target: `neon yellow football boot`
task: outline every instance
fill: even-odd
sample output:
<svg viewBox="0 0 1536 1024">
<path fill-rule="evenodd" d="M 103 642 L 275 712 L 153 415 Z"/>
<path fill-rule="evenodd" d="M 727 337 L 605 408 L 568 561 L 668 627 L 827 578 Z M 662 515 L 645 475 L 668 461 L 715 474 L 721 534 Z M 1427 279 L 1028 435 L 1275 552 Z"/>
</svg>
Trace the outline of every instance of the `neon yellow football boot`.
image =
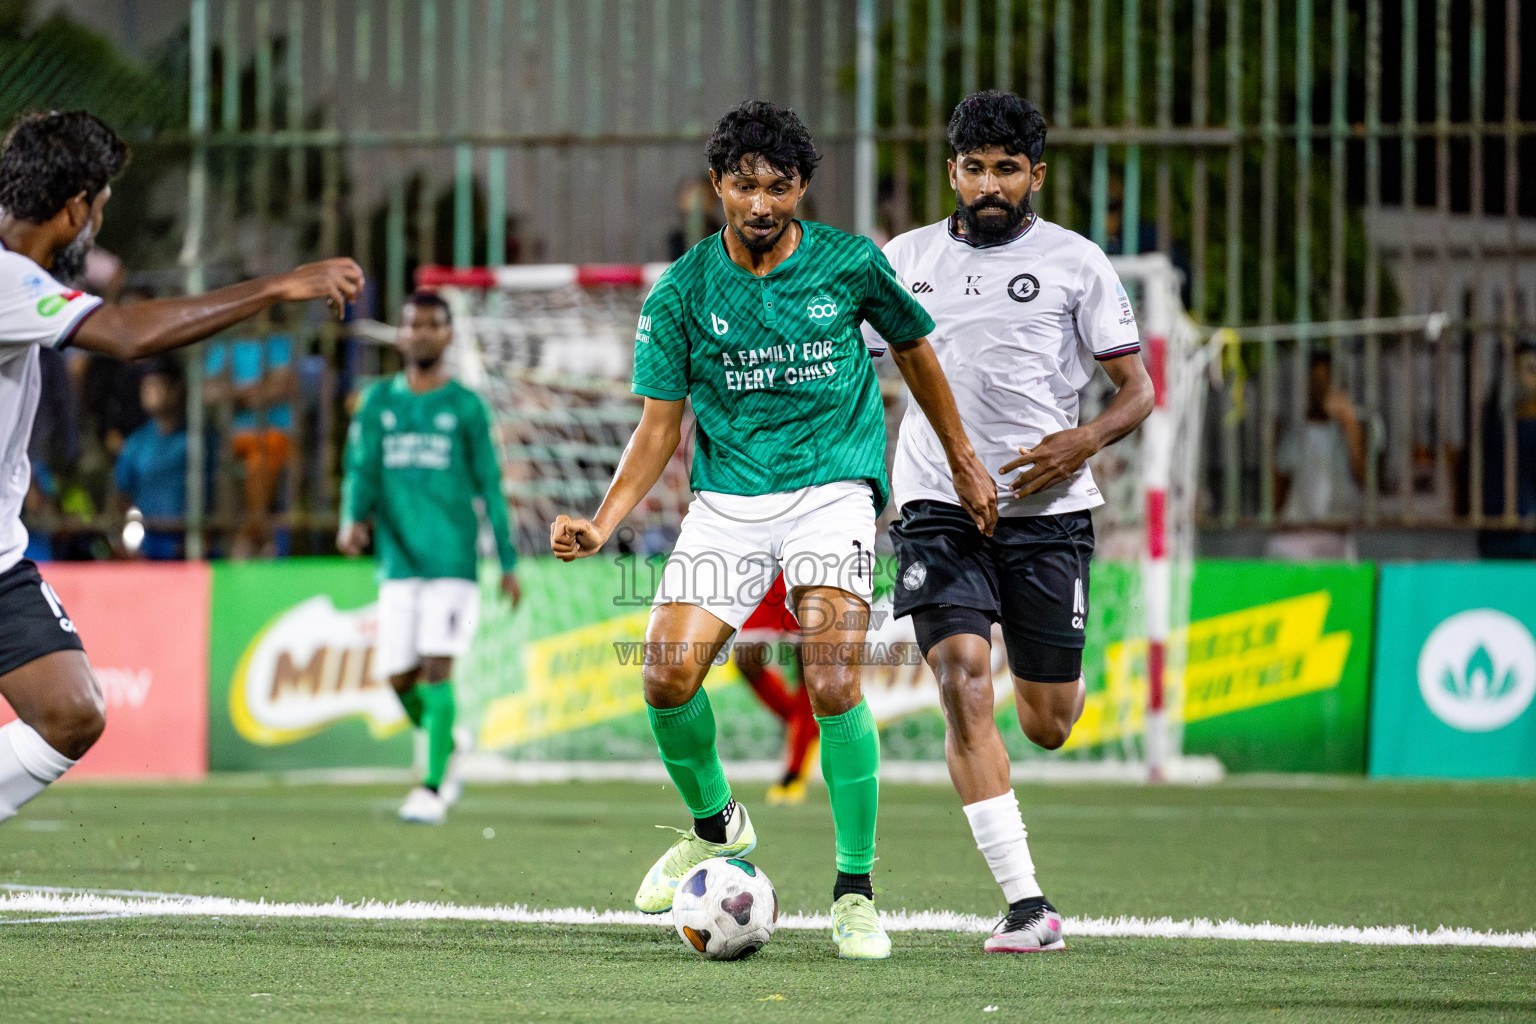
<svg viewBox="0 0 1536 1024">
<path fill-rule="evenodd" d="M 848 893 L 838 899 L 832 906 L 833 926 L 833 937 L 840 959 L 885 959 L 891 956 L 891 941 L 880 924 L 873 902 L 860 894 Z"/>
<path fill-rule="evenodd" d="M 682 837 L 654 863 L 643 879 L 635 898 L 635 906 L 644 913 L 661 913 L 671 909 L 677 887 L 685 874 L 696 865 L 711 858 L 744 856 L 756 847 L 755 832 L 745 809 L 740 803 L 736 803 L 732 814 L 726 823 L 726 843 L 716 844 L 699 838 L 692 828 L 687 831 L 672 829 Z"/>
</svg>

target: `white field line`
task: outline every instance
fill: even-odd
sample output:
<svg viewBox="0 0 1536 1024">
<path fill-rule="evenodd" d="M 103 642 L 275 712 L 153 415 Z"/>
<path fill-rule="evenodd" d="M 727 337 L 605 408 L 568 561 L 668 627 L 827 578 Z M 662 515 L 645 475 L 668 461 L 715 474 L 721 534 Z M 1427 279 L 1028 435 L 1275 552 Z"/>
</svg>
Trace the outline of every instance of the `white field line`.
<svg viewBox="0 0 1536 1024">
<path fill-rule="evenodd" d="M 0 896 L 0 914 L 25 913 L 59 915 L 54 921 L 86 920 L 82 915 L 193 917 L 319 918 L 345 920 L 471 921 L 525 924 L 670 926 L 670 915 L 646 915 L 636 912 L 577 908 L 535 909 L 524 906 L 466 906 L 442 903 L 404 902 L 273 903 L 219 897 L 129 898 L 79 893 L 70 895 L 47 892 L 13 892 Z M 1406 926 L 1370 926 L 1246 924 L 1235 921 L 1152 919 L 1122 916 L 1113 918 L 1067 918 L 1063 924 L 1067 936 L 1132 938 L 1213 939 L 1309 943 L 1341 943 L 1384 946 L 1468 946 L 1536 949 L 1536 932 L 1487 932 L 1441 927 L 1428 931 Z M 946 911 L 899 911 L 882 913 L 882 922 L 888 931 L 989 933 L 996 920 Z M 828 914 L 788 914 L 780 918 L 777 927 L 796 930 L 829 930 Z"/>
</svg>

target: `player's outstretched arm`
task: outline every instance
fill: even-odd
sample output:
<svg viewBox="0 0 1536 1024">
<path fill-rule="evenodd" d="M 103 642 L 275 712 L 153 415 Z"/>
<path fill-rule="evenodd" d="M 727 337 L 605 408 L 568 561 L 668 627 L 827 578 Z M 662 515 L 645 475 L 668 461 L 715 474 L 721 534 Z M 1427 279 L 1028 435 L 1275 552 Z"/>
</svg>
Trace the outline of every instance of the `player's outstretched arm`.
<svg viewBox="0 0 1536 1024">
<path fill-rule="evenodd" d="M 78 347 L 128 360 L 143 358 L 200 341 L 276 303 L 327 299 L 338 317 L 344 314 L 345 302 L 355 299 L 361 290 L 364 278 L 360 267 L 350 258 L 337 258 L 302 266 L 286 273 L 263 277 L 200 295 L 142 302 L 129 307 L 103 306 L 84 321 L 72 342 Z"/>
<path fill-rule="evenodd" d="M 1087 424 L 1045 436 L 1033 449 L 1020 448 L 1020 457 L 1001 467 L 1000 474 L 1005 475 L 1029 465 L 1009 486 L 1014 497 L 1023 497 L 1055 485 L 1071 477 L 1089 457 L 1130 433 L 1151 413 L 1154 402 L 1153 384 L 1138 353 L 1133 353 L 1101 361 L 1102 366 L 1117 388 L 1116 394 L 1100 414 Z"/>
<path fill-rule="evenodd" d="M 983 533 L 990 536 L 995 528 L 997 517 L 997 485 L 980 462 L 965 432 L 951 391 L 935 354 L 926 337 L 911 342 L 891 345 L 891 354 L 913 397 L 934 429 L 946 452 L 957 497 Z"/>
<path fill-rule="evenodd" d="M 641 420 L 625 448 L 609 489 L 597 514 L 589 520 L 560 515 L 551 526 L 551 550 L 562 561 L 571 561 L 598 552 L 615 527 L 626 517 L 657 482 L 680 442 L 684 400 L 669 401 L 647 397 L 645 401 Z"/>
</svg>

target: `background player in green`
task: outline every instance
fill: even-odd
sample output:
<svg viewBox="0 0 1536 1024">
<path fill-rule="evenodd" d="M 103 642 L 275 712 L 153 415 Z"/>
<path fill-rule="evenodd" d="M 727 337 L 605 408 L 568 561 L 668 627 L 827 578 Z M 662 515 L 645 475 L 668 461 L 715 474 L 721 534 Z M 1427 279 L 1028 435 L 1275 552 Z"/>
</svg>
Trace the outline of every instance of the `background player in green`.
<svg viewBox="0 0 1536 1024">
<path fill-rule="evenodd" d="M 646 704 L 659 751 L 695 822 L 649 870 L 635 900 L 643 912 L 666 911 L 683 874 L 706 858 L 749 853 L 757 840 L 746 811 L 733 800 L 716 751 L 714 718 L 702 679 L 781 572 L 801 628 L 805 680 L 821 732 L 821 761 L 832 804 L 838 869 L 833 894 L 834 941 L 844 958 L 889 957 L 890 943 L 875 914 L 871 876 L 878 800 L 879 733 L 860 691 L 859 669 L 873 584 L 875 517 L 888 501 L 883 404 L 858 325 L 867 320 L 894 343 L 895 361 L 947 451 L 958 492 L 978 529 L 990 532 L 996 518 L 996 489 L 963 433 L 952 396 L 925 338 L 934 323 L 905 291 L 872 241 L 794 217 L 819 158 L 806 128 L 792 111 L 751 101 L 720 118 L 706 147 L 711 179 L 724 204 L 726 228 L 692 248 L 665 272 L 644 304 L 636 338 L 633 391 L 645 397 L 644 411 L 599 512 L 590 520 L 559 516 L 551 528 L 551 548 L 564 560 L 592 555 L 655 483 L 680 441 L 684 401 L 691 397 L 698 427 L 691 483 L 696 493 L 656 595 L 647 631 Z"/>
<path fill-rule="evenodd" d="M 373 385 L 364 396 L 349 430 L 338 548 L 349 555 L 359 555 L 369 542 L 371 520 L 381 579 L 374 669 L 389 678 L 414 726 L 427 734 L 427 761 L 424 779 L 399 810 L 403 821 L 440 824 L 458 794 L 458 783 L 447 775 L 454 744 L 455 708 L 451 680 L 453 659 L 466 653 L 478 621 L 477 546 L 480 526 L 477 498 L 491 526 L 502 570 L 501 589 L 515 608 L 521 596 L 500 473 L 484 405 L 474 393 L 450 379 L 442 357 L 452 339 L 451 310 L 435 293 L 415 293 L 403 306 L 397 342 L 406 362 L 402 373 Z"/>
</svg>

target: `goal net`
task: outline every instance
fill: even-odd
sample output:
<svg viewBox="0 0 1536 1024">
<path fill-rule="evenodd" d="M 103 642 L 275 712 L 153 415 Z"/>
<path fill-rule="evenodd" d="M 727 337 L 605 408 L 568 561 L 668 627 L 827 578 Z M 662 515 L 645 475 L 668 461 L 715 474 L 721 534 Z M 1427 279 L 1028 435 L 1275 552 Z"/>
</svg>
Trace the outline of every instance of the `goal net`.
<svg viewBox="0 0 1536 1024">
<path fill-rule="evenodd" d="M 1089 596 L 1086 708 L 1065 750 L 1047 755 L 1025 740 L 1015 722 L 1002 730 L 1019 774 L 1124 777 L 1181 775 L 1182 629 L 1187 623 L 1202 395 L 1199 334 L 1180 303 L 1178 274 L 1164 256 L 1112 257 L 1137 314 L 1145 360 L 1157 386 L 1157 410 L 1139 431 L 1096 456 L 1091 465 L 1107 504 L 1094 512 L 1098 541 Z M 640 304 L 666 264 L 631 266 L 543 265 L 469 269 L 422 268 L 417 284 L 439 290 L 454 311 L 455 339 L 449 358 L 457 376 L 484 396 L 492 411 L 520 551 L 546 551 L 549 523 L 559 514 L 590 515 L 601 501 L 643 406 L 628 388 Z M 656 486 L 611 540 L 612 553 L 565 567 L 531 559 L 523 571 L 528 607 L 515 616 L 488 594 L 480 633 L 460 675 L 462 718 L 474 730 L 479 746 L 527 769 L 598 762 L 652 761 L 654 752 L 640 697 L 640 666 L 625 656 L 642 637 L 657 568 L 674 542 L 690 499 L 691 428 L 685 419 L 685 441 Z M 864 668 L 864 690 L 879 723 L 890 777 L 943 777 L 943 727 L 936 683 L 917 650 L 909 621 L 889 615 L 893 560 L 886 534 L 894 509 L 880 520 L 879 549 L 886 557 L 869 640 L 880 661 Z M 713 669 L 707 682 L 717 707 L 722 757 L 772 770 L 781 742 L 778 724 L 728 666 Z M 888 451 L 892 451 L 908 394 L 887 358 L 876 366 L 886 400 Z M 1012 690 L 1000 635 L 994 634 L 994 687 L 1001 719 L 1012 720 Z M 1095 416 L 1114 389 L 1101 371 L 1084 392 L 1083 417 Z"/>
</svg>

